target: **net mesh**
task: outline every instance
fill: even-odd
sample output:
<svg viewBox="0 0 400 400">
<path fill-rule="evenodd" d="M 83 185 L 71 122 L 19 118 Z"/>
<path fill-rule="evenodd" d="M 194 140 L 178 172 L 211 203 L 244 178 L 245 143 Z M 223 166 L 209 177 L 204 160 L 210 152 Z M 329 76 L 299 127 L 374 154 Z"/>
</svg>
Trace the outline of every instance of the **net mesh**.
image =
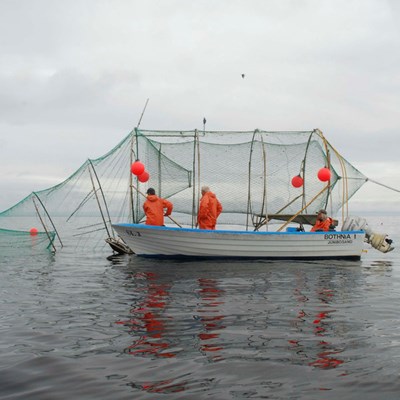
<svg viewBox="0 0 400 400">
<path fill-rule="evenodd" d="M 44 230 L 58 232 L 59 241 L 83 245 L 104 243 L 104 238 L 114 235 L 110 222 L 141 222 L 144 218 L 142 206 L 147 188 L 153 187 L 159 196 L 169 199 L 174 205 L 173 218 L 182 225 L 193 226 L 196 218 L 201 186 L 206 185 L 215 193 L 224 207 L 217 225 L 243 225 L 252 230 L 255 218 L 280 214 L 314 214 L 319 208 L 326 208 L 331 215 L 335 215 L 340 209 L 346 213 L 347 202 L 366 181 L 366 177 L 342 157 L 325 138 L 320 130 L 291 132 L 248 131 L 244 132 L 186 131 L 155 131 L 135 129 L 110 151 L 102 157 L 85 161 L 77 171 L 64 181 L 48 189 L 32 193 L 15 205 L 0 214 L 0 228 L 25 231 L 36 225 Z M 143 184 L 130 171 L 130 166 L 137 158 L 143 163 L 151 178 Z M 316 176 L 322 167 L 328 167 L 331 172 L 330 180 L 324 183 Z M 291 183 L 292 178 L 298 175 L 302 176 L 304 184 L 296 189 Z"/>
<path fill-rule="evenodd" d="M 14 230 L 0 229 L 0 253 L 3 254 L 7 252 L 8 256 L 12 251 L 16 254 L 20 254 L 21 249 L 50 249 L 51 246 L 55 238 L 55 232 L 39 232 L 33 235 L 27 231 L 20 231 Z"/>
</svg>

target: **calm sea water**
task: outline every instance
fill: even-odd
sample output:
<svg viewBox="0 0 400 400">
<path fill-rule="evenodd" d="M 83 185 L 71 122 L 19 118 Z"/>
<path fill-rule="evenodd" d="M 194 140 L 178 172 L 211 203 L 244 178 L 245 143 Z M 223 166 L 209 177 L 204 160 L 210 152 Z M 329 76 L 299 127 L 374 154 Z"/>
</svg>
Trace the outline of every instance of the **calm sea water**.
<svg viewBox="0 0 400 400">
<path fill-rule="evenodd" d="M 275 399 L 398 399 L 400 395 L 400 335 L 399 320 L 400 288 L 400 217 L 371 217 L 367 220 L 376 231 L 389 233 L 399 247 L 387 255 L 370 248 L 359 262 L 277 262 L 265 261 L 243 262 L 180 262 L 143 259 L 125 256 L 108 259 L 108 249 L 91 253 L 65 248 L 54 255 L 44 252 L 36 254 L 0 255 L 0 399 Z"/>
</svg>

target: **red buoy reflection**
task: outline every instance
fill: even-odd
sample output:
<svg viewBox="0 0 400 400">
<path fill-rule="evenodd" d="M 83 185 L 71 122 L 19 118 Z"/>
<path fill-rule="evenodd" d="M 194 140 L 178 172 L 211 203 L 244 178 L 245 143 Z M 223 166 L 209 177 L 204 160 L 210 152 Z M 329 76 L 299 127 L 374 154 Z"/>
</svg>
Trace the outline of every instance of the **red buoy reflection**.
<svg viewBox="0 0 400 400">
<path fill-rule="evenodd" d="M 204 352 L 213 361 L 219 361 L 223 359 L 222 355 L 218 353 L 224 348 L 218 339 L 220 335 L 218 331 L 225 328 L 223 324 L 224 316 L 220 314 L 219 308 L 224 302 L 220 300 L 221 295 L 224 291 L 218 287 L 216 279 L 198 279 L 199 287 L 198 292 L 201 300 L 198 307 L 199 319 L 203 326 L 203 331 L 198 334 L 198 338 L 200 339 L 200 351 Z"/>
</svg>

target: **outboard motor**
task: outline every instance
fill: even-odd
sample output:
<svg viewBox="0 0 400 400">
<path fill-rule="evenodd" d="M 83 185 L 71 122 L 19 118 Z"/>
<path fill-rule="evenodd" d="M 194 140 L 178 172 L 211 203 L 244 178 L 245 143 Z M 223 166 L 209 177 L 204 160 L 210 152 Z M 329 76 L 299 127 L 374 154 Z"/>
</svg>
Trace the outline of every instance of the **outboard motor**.
<svg viewBox="0 0 400 400">
<path fill-rule="evenodd" d="M 365 230 L 365 241 L 373 247 L 381 252 L 386 253 L 391 251 L 395 248 L 392 245 L 393 241 L 389 238 L 387 234 L 382 234 L 375 232 L 369 227 L 367 222 L 364 218 L 358 217 L 354 217 L 349 216 L 345 220 L 342 227 L 342 231 L 359 230 Z"/>
</svg>

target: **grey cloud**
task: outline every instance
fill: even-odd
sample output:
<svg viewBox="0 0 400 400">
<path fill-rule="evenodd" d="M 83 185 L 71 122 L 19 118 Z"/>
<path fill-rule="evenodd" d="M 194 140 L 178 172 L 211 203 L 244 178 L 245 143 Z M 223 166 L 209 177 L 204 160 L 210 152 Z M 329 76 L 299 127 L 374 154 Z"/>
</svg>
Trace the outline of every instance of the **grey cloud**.
<svg viewBox="0 0 400 400">
<path fill-rule="evenodd" d="M 395 145 L 399 130 L 400 78 L 398 67 L 400 59 L 399 6 L 397 1 L 360 0 L 356 1 L 236 1 L 123 1 L 81 0 L 66 2 L 57 0 L 13 1 L 3 0 L 0 4 L 0 131 L 0 181 L 5 179 L 3 171 L 16 178 L 34 165 L 36 176 L 44 176 L 57 162 L 66 175 L 88 158 L 102 155 L 119 141 L 136 125 L 146 99 L 151 98 L 141 125 L 145 129 L 191 129 L 201 127 L 204 115 L 209 129 L 239 129 L 298 130 L 320 128 L 336 148 L 351 162 L 396 161 L 399 156 Z M 44 184 L 32 175 L 32 188 L 21 184 L 21 194 L 26 194 Z"/>
</svg>

